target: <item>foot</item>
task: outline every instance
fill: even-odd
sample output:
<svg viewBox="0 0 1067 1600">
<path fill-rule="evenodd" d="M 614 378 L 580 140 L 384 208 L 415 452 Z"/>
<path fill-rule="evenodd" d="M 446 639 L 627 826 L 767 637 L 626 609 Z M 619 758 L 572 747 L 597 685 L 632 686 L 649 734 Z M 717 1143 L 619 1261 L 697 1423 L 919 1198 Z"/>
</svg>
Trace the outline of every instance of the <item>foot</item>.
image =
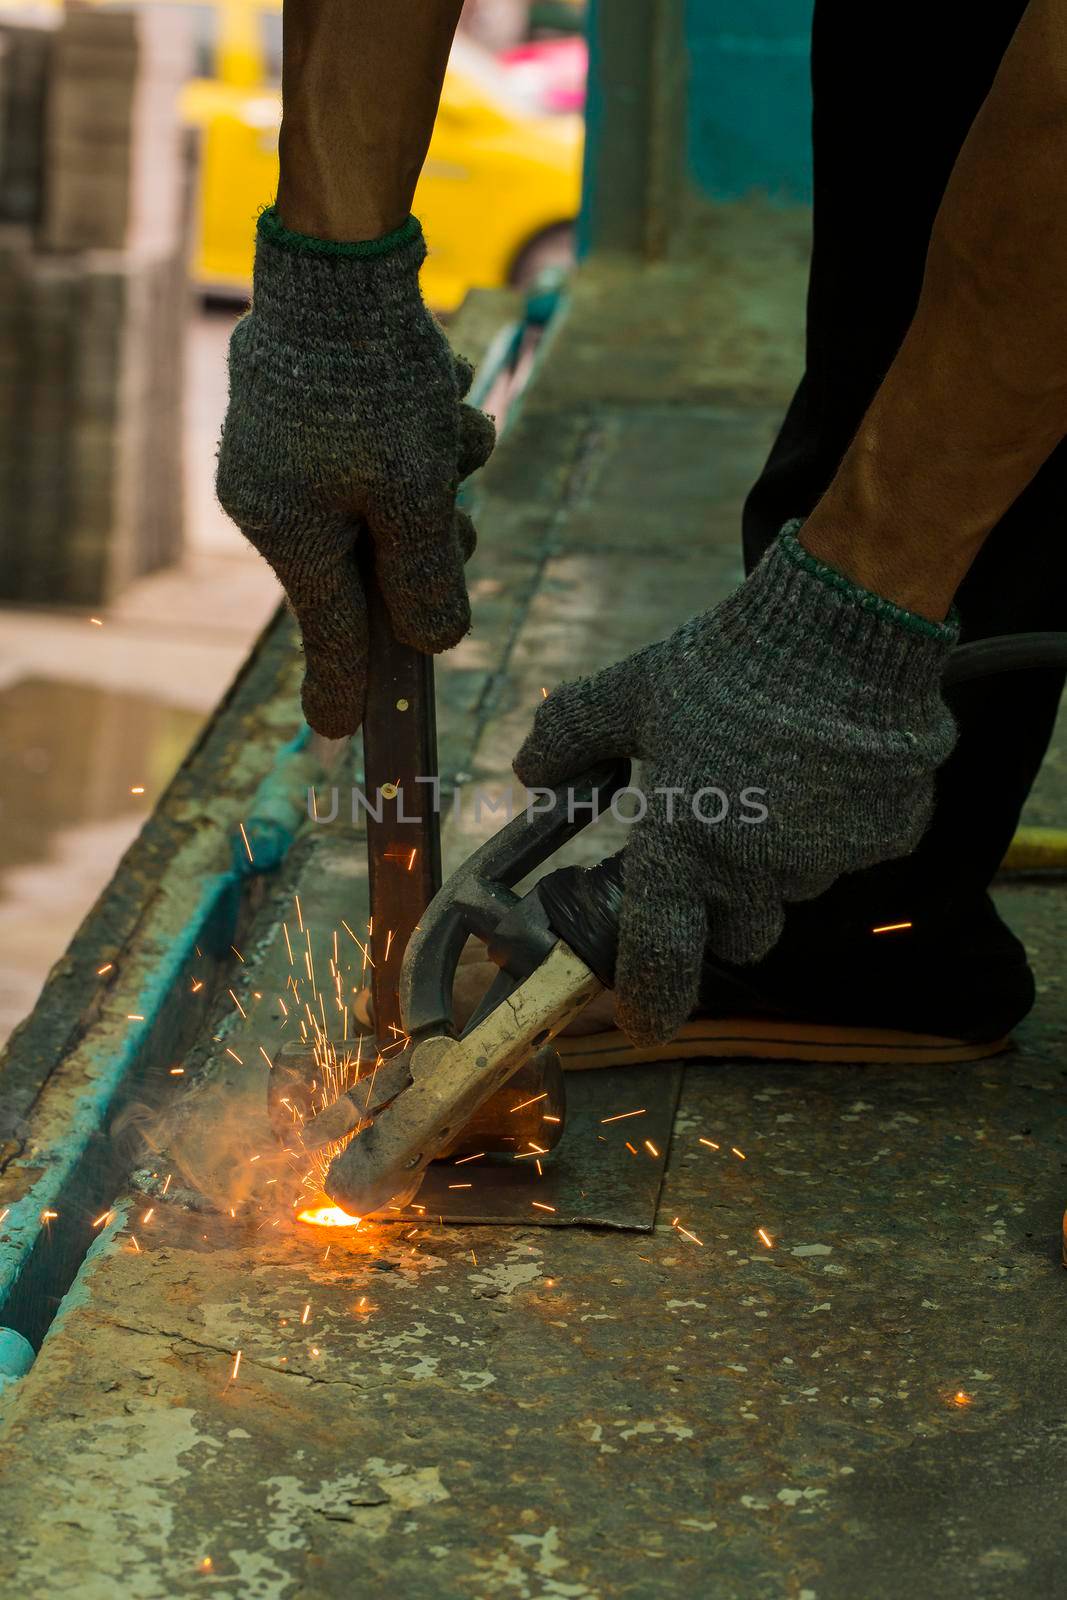
<svg viewBox="0 0 1067 1600">
<path fill-rule="evenodd" d="M 917 913 L 913 924 L 900 917 L 830 926 L 814 906 L 792 906 L 782 939 L 768 956 L 750 968 L 706 962 L 699 1009 L 849 1026 L 897 1030 L 975 1041 L 1005 1036 L 1030 1010 L 1035 996 L 1034 982 L 1024 946 L 1002 920 L 989 894 L 979 893 L 941 915 Z"/>
</svg>

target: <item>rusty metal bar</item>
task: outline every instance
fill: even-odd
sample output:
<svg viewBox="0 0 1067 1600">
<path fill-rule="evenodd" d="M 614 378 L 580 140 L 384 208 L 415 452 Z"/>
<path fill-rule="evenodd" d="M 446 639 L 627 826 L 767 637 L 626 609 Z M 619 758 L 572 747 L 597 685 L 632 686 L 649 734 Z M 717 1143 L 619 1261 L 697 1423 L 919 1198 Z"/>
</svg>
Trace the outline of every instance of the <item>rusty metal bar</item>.
<svg viewBox="0 0 1067 1600">
<path fill-rule="evenodd" d="M 363 733 L 371 929 L 372 987 L 376 1035 L 382 1047 L 398 1036 L 401 1025 L 398 987 L 402 958 L 412 931 L 441 884 L 440 826 L 435 798 L 437 771 L 435 690 L 432 658 L 396 640 L 373 569 L 373 551 L 368 541 L 360 562 L 368 608 L 370 661 Z"/>
</svg>

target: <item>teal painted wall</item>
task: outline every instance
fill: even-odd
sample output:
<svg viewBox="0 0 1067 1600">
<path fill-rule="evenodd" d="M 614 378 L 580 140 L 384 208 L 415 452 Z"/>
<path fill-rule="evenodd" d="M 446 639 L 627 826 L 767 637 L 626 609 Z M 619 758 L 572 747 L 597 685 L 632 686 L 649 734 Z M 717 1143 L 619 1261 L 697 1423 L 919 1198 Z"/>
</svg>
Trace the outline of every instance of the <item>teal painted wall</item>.
<svg viewBox="0 0 1067 1600">
<path fill-rule="evenodd" d="M 713 199 L 728 200 L 759 192 L 784 202 L 811 201 L 809 52 L 812 0 L 686 0 L 686 30 L 690 67 L 688 163 L 697 186 Z"/>
<path fill-rule="evenodd" d="M 678 39 L 684 34 L 685 151 L 678 152 L 689 181 L 713 201 L 731 201 L 758 194 L 782 203 L 809 203 L 811 198 L 810 96 L 810 34 L 813 0 L 679 0 L 677 13 L 665 7 L 667 17 L 676 19 Z M 590 71 L 583 203 L 579 229 L 579 254 L 597 245 L 627 249 L 627 222 L 638 235 L 646 197 L 642 139 L 652 59 L 648 52 L 653 0 L 589 0 Z M 668 73 L 666 93 L 673 93 L 672 74 Z M 627 5 L 642 7 L 627 16 Z"/>
</svg>

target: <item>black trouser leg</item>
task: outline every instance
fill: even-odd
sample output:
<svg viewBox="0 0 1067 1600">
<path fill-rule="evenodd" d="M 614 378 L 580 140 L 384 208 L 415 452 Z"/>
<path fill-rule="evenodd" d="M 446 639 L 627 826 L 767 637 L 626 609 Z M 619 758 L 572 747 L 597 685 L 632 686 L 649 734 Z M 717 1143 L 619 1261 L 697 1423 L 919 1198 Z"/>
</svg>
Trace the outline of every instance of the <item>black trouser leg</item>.
<svg viewBox="0 0 1067 1600">
<path fill-rule="evenodd" d="M 909 3 L 873 10 L 848 0 L 817 0 L 813 32 L 814 243 L 809 287 L 806 370 L 769 459 L 744 508 L 744 549 L 751 568 L 787 518 L 806 515 L 825 490 L 914 314 L 933 219 L 952 166 L 1024 7 L 1024 0 L 993 0 L 969 11 L 963 27 L 956 7 Z M 1003 855 L 1050 738 L 1063 684 L 1061 672 L 1033 671 L 973 685 L 955 702 L 961 732 L 957 750 L 940 775 L 937 810 L 930 831 L 913 857 L 846 878 L 818 902 L 796 910 L 803 925 L 828 916 L 861 926 L 966 904 L 989 882 Z M 956 598 L 966 639 L 1067 626 L 1067 449 L 1061 446 L 993 532 Z"/>
</svg>

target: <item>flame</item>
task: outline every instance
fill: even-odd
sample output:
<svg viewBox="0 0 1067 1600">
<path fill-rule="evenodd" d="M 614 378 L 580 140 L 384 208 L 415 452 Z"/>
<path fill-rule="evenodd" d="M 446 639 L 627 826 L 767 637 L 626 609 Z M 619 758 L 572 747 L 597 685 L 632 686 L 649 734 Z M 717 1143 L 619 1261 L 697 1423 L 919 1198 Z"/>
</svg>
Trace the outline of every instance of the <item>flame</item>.
<svg viewBox="0 0 1067 1600">
<path fill-rule="evenodd" d="M 362 1218 L 348 1214 L 340 1207 L 329 1203 L 315 1207 L 306 1209 L 298 1213 L 298 1221 L 316 1226 L 331 1227 L 359 1227 Z"/>
</svg>

